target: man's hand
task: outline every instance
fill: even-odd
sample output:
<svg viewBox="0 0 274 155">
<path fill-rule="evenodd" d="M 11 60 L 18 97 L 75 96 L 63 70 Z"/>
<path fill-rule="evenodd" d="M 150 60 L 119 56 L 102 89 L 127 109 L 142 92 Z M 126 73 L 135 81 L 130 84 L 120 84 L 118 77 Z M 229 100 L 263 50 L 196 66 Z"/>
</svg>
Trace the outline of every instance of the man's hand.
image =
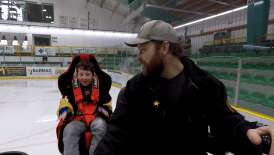
<svg viewBox="0 0 274 155">
<path fill-rule="evenodd" d="M 103 107 L 99 107 L 98 110 L 98 111 L 108 118 L 109 118 L 109 114 L 107 110 L 106 111 Z"/>
<path fill-rule="evenodd" d="M 266 134 L 270 135 L 272 140 L 271 144 L 271 148 L 269 154 L 270 155 L 274 155 L 274 126 L 264 126 L 254 129 L 249 129 L 247 132 L 247 136 L 252 143 L 256 145 L 260 145 L 262 141 L 261 137 L 262 135 L 266 135 Z"/>
</svg>

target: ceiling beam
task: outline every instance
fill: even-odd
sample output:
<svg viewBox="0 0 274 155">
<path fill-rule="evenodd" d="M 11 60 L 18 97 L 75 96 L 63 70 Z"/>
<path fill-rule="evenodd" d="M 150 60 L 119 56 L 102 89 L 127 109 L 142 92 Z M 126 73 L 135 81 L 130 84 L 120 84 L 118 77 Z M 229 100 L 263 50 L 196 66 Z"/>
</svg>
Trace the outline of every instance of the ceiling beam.
<svg viewBox="0 0 274 155">
<path fill-rule="evenodd" d="M 202 6 L 195 9 L 193 10 L 198 11 L 200 11 L 209 12 L 207 11 L 213 7 L 216 8 L 214 7 L 219 7 L 221 6 L 214 3 L 213 4 L 211 3 L 205 3 L 205 5 L 202 5 Z"/>
<path fill-rule="evenodd" d="M 214 14 L 224 12 L 232 9 L 234 8 L 228 8 L 229 6 L 222 5 L 222 6 L 217 7 L 213 7 L 209 9 L 207 9 L 207 12 L 210 12 Z M 233 6 L 240 7 L 245 5 L 246 4 L 241 1 L 238 1 L 236 0 L 232 2 L 230 6 Z"/>
<path fill-rule="evenodd" d="M 174 24 L 178 25 L 181 24 L 179 25 L 183 24 L 194 21 L 200 19 L 207 17 L 209 16 L 203 15 L 205 16 L 200 16 L 196 15 L 194 16 L 189 16 L 188 18 L 181 20 L 177 20 Z"/>
<path fill-rule="evenodd" d="M 227 8 L 230 6 L 221 5 L 223 6 L 209 8 L 207 11 L 208 12 L 212 12 L 210 13 L 216 14 L 221 13 L 226 11 L 231 10 L 231 8 Z"/>
<path fill-rule="evenodd" d="M 185 3 L 185 0 L 182 0 L 178 2 L 177 1 L 176 6 L 179 6 Z"/>
<path fill-rule="evenodd" d="M 170 0 L 172 1 L 168 1 L 162 4 L 159 5 L 164 6 L 172 6 L 178 8 L 178 6 L 179 6 L 183 4 L 189 2 L 186 0 Z M 172 4 L 174 5 L 171 5 Z"/>
<path fill-rule="evenodd" d="M 187 21 L 189 21 L 189 20 L 194 18 L 192 17 L 196 18 L 203 17 L 205 16 L 198 15 L 186 16 L 186 17 L 183 15 L 176 15 L 178 20 L 179 19 L 181 18 L 185 20 L 174 21 L 177 23 L 179 22 L 180 23 Z M 192 11 L 196 11 L 203 12 L 204 10 L 208 10 L 209 6 L 211 8 L 213 4 L 211 3 L 203 3 L 199 5 L 199 7 L 193 9 Z"/>
<path fill-rule="evenodd" d="M 158 4 L 158 0 L 150 0 L 149 2 L 153 4 Z"/>
<path fill-rule="evenodd" d="M 194 1 L 192 0 L 180 0 L 182 1 L 177 1 L 176 6 L 177 8 L 181 6 L 182 5 L 186 6 L 184 5 L 190 5 L 188 4 Z"/>
<path fill-rule="evenodd" d="M 237 6 L 226 2 L 215 0 L 207 0 L 210 2 L 222 5 L 234 7 L 238 7 Z"/>
<path fill-rule="evenodd" d="M 232 5 L 228 6 L 224 5 L 219 5 L 215 3 L 211 4 L 213 3 L 205 3 L 209 5 L 204 5 L 204 7 L 199 7 L 201 8 L 194 9 L 194 11 L 199 11 L 206 10 L 208 14 L 209 13 L 210 13 L 214 14 L 224 12 L 229 10 L 233 9 L 233 7 L 230 9 L 227 7 L 235 6 L 240 7 L 244 5 L 245 4 L 244 1 L 240 0 L 241 1 L 237 0 L 234 1 L 230 3 Z M 175 22 L 179 24 L 180 24 L 189 22 L 200 19 L 206 17 L 206 16 L 195 15 L 193 16 L 189 16 L 185 18 L 183 19 L 185 20 L 181 20 Z M 183 16 L 178 16 L 178 18 L 183 18 Z"/>
<path fill-rule="evenodd" d="M 230 10 L 232 9 L 228 9 L 229 6 L 222 5 L 218 7 L 217 6 L 213 7 L 215 6 L 211 6 L 211 7 L 206 9 L 208 13 L 211 12 L 211 13 L 216 12 L 213 14 L 216 14 Z M 184 23 L 190 22 L 196 20 L 207 17 L 207 16 L 202 17 L 198 15 L 193 15 L 195 16 L 189 16 L 189 17 L 184 19 L 184 20 L 177 21 L 177 25 L 180 24 L 180 25 Z M 240 1 L 234 1 L 230 4 L 235 5 L 238 7 L 244 6 L 245 3 L 243 3 Z M 237 4 L 240 3 L 242 4 Z"/>
<path fill-rule="evenodd" d="M 132 12 L 128 15 L 127 15 L 125 19 L 122 23 L 122 25 L 125 24 L 129 23 L 130 21 L 138 16 L 140 16 L 144 9 L 144 4 L 142 4 L 138 9 L 131 11 Z"/>
<path fill-rule="evenodd" d="M 204 14 L 206 13 L 195 11 L 191 11 L 183 9 L 172 8 L 163 6 L 156 5 L 146 4 L 145 3 L 145 7 L 156 8 L 165 10 L 170 11 L 178 12 L 188 14 L 205 15 Z M 206 15 L 210 15 L 212 14 L 208 14 Z"/>
<path fill-rule="evenodd" d="M 182 21 L 178 21 L 178 22 L 182 23 L 186 22 L 185 23 L 194 21 L 200 19 L 207 17 L 209 16 L 205 15 L 207 16 L 192 15 L 194 16 L 189 16 L 183 20 Z M 228 6 L 223 6 L 215 7 L 217 6 L 213 7 L 215 6 L 210 6 L 210 8 L 207 7 L 207 12 L 215 12 L 217 10 L 221 12 L 218 13 L 223 12 L 225 11 L 221 11 L 219 10 L 223 10 L 223 7 L 227 7 Z M 217 13 L 213 13 L 211 14 L 215 14 Z"/>
<path fill-rule="evenodd" d="M 121 3 L 117 1 L 117 2 L 112 11 L 112 14 L 114 14 L 117 10 L 121 4 Z"/>
<path fill-rule="evenodd" d="M 205 2 L 202 0 L 197 0 L 195 1 L 191 0 L 187 2 L 186 1 L 186 5 L 185 3 L 183 7 L 182 5 L 182 9 L 184 9 L 188 10 L 196 7 L 197 6 L 202 5 L 200 4 Z"/>
<path fill-rule="evenodd" d="M 103 8 L 103 6 L 106 0 L 101 0 L 100 7 Z"/>
<path fill-rule="evenodd" d="M 164 6 L 174 6 L 175 7 L 176 2 L 177 4 L 177 0 L 168 0 L 170 1 L 166 1 L 165 3 L 159 5 Z"/>
</svg>

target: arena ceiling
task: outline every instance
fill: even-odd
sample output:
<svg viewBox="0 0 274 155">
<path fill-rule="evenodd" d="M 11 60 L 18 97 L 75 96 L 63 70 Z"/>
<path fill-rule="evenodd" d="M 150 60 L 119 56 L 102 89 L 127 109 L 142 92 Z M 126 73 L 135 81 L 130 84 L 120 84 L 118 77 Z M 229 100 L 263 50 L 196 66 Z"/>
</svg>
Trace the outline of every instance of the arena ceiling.
<svg viewBox="0 0 274 155">
<path fill-rule="evenodd" d="M 92 3 L 104 8 L 108 9 L 112 11 L 112 13 L 116 13 L 120 14 L 125 17 L 123 24 L 130 23 L 134 23 L 138 24 L 142 23 L 147 20 L 154 19 L 161 19 L 173 24 L 175 26 L 189 22 L 206 17 L 230 10 L 243 6 L 247 4 L 247 0 L 87 0 L 88 3 Z"/>
</svg>

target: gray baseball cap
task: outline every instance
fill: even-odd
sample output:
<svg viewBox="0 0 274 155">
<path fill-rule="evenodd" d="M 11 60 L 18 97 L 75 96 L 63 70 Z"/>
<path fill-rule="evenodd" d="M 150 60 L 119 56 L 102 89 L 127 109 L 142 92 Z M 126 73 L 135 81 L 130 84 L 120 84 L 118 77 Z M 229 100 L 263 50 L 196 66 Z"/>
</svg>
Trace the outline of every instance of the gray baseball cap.
<svg viewBox="0 0 274 155">
<path fill-rule="evenodd" d="M 139 43 L 140 44 L 153 40 L 163 41 L 167 41 L 173 43 L 177 43 L 178 41 L 179 40 L 175 30 L 171 25 L 163 21 L 159 20 L 154 20 L 147 22 L 144 24 L 142 26 L 136 38 L 133 40 L 124 43 L 127 45 L 132 47 L 136 47 Z"/>
</svg>

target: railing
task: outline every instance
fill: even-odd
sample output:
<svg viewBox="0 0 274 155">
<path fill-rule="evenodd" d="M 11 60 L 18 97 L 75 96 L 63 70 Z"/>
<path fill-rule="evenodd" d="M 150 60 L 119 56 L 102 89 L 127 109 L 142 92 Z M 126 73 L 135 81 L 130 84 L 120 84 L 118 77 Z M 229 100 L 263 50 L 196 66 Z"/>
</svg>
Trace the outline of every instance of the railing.
<svg viewBox="0 0 274 155">
<path fill-rule="evenodd" d="M 264 114 L 266 110 L 270 116 L 274 114 L 274 56 L 267 55 L 269 56 L 217 56 L 198 58 L 192 58 L 200 67 L 222 81 L 226 86 L 228 97 L 232 104 L 239 105 L 258 111 L 258 107 L 262 109 Z M 56 66 L 61 67 L 66 67 L 72 59 L 72 55 L 86 52 L 90 53 L 93 48 L 88 49 L 84 48 L 75 53 L 72 52 L 75 47 L 46 47 L 56 51 L 55 55 L 49 55 L 47 51 L 47 55 L 41 55 L 34 53 L 29 56 L 25 56 L 22 51 L 12 53 L 10 52 L 2 52 L 0 56 L 0 71 L 1 75 L 6 75 L 11 72 L 19 73 L 18 68 L 13 68 L 21 66 L 35 67 L 39 66 L 50 67 Z M 133 74 L 134 75 L 141 71 L 141 67 L 136 58 L 136 53 L 130 49 L 119 48 L 121 49 L 96 48 L 95 55 L 101 67 L 101 68 L 109 70 Z M 35 47 L 29 46 L 31 50 L 39 47 Z M 42 60 L 46 56 L 48 60 Z M 65 55 L 64 53 L 69 53 L 69 55 Z M 66 64 L 62 62 L 67 61 Z"/>
<path fill-rule="evenodd" d="M 109 54 L 116 54 L 122 51 L 130 51 L 133 49 L 129 48 L 115 48 L 109 47 L 111 48 L 95 47 L 87 47 L 67 46 L 35 46 L 31 45 L 25 46 L 6 46 L 0 45 L 0 55 L 8 55 L 27 56 L 71 56 L 75 54 L 85 53 L 96 54 L 94 53 Z"/>
<path fill-rule="evenodd" d="M 261 109 L 262 113 L 267 113 L 273 117 L 274 107 L 274 56 L 263 57 L 248 57 L 218 56 L 213 57 L 209 57 L 201 58 L 194 59 L 197 64 L 202 68 L 207 71 L 212 75 L 221 80 L 225 84 L 228 96 L 231 103 L 237 105 L 235 106 L 241 105 L 241 107 L 246 107 L 250 109 L 254 109 L 256 111 L 261 111 L 257 109 Z"/>
<path fill-rule="evenodd" d="M 207 43 L 203 44 L 207 46 L 214 45 L 220 45 L 233 44 L 242 43 L 246 42 L 246 37 L 236 37 L 234 38 L 226 39 L 222 39 L 205 42 Z M 266 39 L 269 40 L 273 40 L 274 38 L 274 33 L 269 33 L 266 35 Z"/>
<path fill-rule="evenodd" d="M 59 46 L 27 46 L 23 47 L 19 46 L 0 46 L 0 67 L 3 66 L 57 66 L 62 67 L 66 66 L 70 63 L 72 56 L 82 53 L 94 54 L 96 57 L 99 63 L 103 69 L 118 70 L 122 70 L 128 73 L 135 73 L 140 71 L 140 66 L 136 60 L 136 52 L 131 48 L 107 48 L 85 47 Z"/>
<path fill-rule="evenodd" d="M 211 41 L 206 42 L 205 45 L 219 45 L 230 44 L 234 44 L 246 42 L 246 37 L 235 37 L 237 38 L 223 39 Z"/>
</svg>

